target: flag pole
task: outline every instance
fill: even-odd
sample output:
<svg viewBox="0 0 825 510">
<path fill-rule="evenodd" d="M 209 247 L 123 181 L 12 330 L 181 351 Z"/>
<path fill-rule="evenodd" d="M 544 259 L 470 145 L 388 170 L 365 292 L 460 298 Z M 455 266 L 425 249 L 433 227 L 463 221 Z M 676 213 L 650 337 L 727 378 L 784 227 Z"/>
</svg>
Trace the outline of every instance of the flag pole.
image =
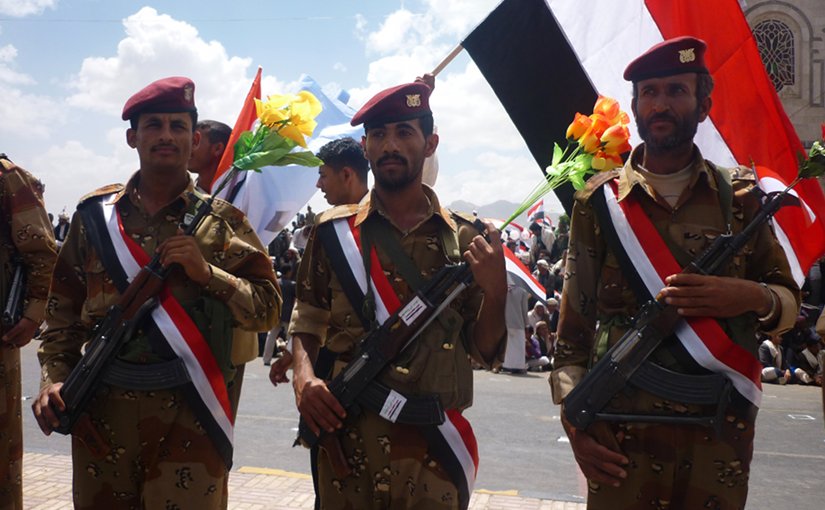
<svg viewBox="0 0 825 510">
<path fill-rule="evenodd" d="M 433 70 L 431 73 L 434 77 L 436 76 L 460 54 L 464 49 L 462 45 L 458 44 Z"/>
</svg>

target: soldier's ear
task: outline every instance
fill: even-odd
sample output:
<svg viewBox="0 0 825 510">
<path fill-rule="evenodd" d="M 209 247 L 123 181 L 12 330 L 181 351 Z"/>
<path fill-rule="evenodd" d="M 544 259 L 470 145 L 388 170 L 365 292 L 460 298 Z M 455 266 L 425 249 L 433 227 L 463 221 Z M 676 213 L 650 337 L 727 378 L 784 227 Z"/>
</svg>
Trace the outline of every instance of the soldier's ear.
<svg viewBox="0 0 825 510">
<path fill-rule="evenodd" d="M 126 132 L 127 145 L 128 144 L 132 149 L 136 148 L 136 132 L 133 128 L 128 128 Z"/>
</svg>

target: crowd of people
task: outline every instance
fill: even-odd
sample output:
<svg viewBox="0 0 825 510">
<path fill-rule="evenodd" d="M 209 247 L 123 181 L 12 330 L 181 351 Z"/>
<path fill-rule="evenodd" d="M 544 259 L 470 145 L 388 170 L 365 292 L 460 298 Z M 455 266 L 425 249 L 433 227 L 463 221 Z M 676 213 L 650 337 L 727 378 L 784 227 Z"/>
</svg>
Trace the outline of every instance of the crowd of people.
<svg viewBox="0 0 825 510">
<path fill-rule="evenodd" d="M 803 302 L 792 329 L 781 334 L 761 335 L 758 357 L 762 367 L 762 382 L 775 384 L 795 384 L 823 386 L 823 366 L 825 366 L 825 303 L 823 299 L 823 282 L 821 278 L 821 268 L 825 263 L 825 259 L 821 259 L 811 269 L 806 277 L 802 290 Z"/>
<path fill-rule="evenodd" d="M 71 381 L 89 339 L 122 340 L 75 424 L 71 424 L 75 508 L 226 508 L 236 413 L 246 364 L 263 354 L 275 387 L 291 380 L 302 422 L 300 440 L 309 450 L 318 509 L 419 507 L 467 509 L 478 464 L 477 443 L 464 411 L 473 404 L 473 368 L 516 373 L 545 370 L 577 463 L 587 478 L 589 508 L 637 508 L 640 501 L 675 508 L 744 508 L 758 401 L 760 361 L 765 382 L 822 384 L 823 287 L 820 267 L 809 274 L 804 306 L 784 254 L 769 226 L 761 223 L 744 256 L 717 275 L 671 273 L 651 290 L 643 287 L 645 263 L 683 267 L 720 232 L 741 232 L 759 209 L 748 168 L 723 169 L 705 160 L 693 141 L 697 126 L 709 116 L 713 81 L 704 62 L 705 42 L 681 36 L 656 45 L 628 65 L 624 75 L 634 89 L 632 108 L 642 141 L 619 170 L 597 174 L 576 196 L 573 211 L 554 226 L 544 217 L 532 217 L 527 237 L 506 238 L 489 222 L 442 207 L 435 191 L 422 183 L 424 162 L 440 144 L 429 102 L 432 76 L 380 91 L 353 116 L 352 126 L 364 125 L 363 138 L 334 140 L 321 149 L 318 184 L 331 208 L 317 215 L 309 208 L 264 248 L 242 211 L 220 200 L 188 236 L 180 230 L 200 212 L 231 131 L 224 123 L 198 120 L 193 81 L 182 77 L 159 79 L 133 95 L 123 107 L 127 144 L 136 151 L 139 168 L 128 182 L 95 190 L 82 199 L 72 219 L 61 213 L 55 227 L 44 210 L 41 184 L 3 155 L 0 199 L 6 219 L 0 232 L 4 295 L 19 254 L 28 275 L 22 316 L 3 328 L 2 372 L 5 408 L 0 436 L 0 507 L 22 508 L 19 348 L 29 342 L 42 322 L 38 354 L 42 371 L 41 390 L 31 407 L 42 432 L 62 431 L 77 395 Z M 654 295 L 672 315 L 658 342 L 644 365 L 648 379 L 607 388 L 613 420 L 578 427 L 565 413 L 566 400 L 626 332 Z M 722 342 L 744 368 L 715 373 L 685 348 L 694 338 L 707 346 Z M 473 279 L 461 295 L 429 282 L 465 261 Z M 507 270 L 505 249 L 511 249 L 544 290 L 544 296 L 524 289 Z M 705 384 L 709 377 L 727 390 L 697 400 L 678 388 Z M 647 246 L 614 234 L 620 224 L 629 232 L 649 225 Z M 715 431 L 696 432 L 696 418 L 725 416 Z M 665 237 L 668 250 L 645 251 Z M 373 172 L 375 186 L 367 189 L 367 171 Z M 344 407 L 349 398 L 361 412 Z"/>
</svg>

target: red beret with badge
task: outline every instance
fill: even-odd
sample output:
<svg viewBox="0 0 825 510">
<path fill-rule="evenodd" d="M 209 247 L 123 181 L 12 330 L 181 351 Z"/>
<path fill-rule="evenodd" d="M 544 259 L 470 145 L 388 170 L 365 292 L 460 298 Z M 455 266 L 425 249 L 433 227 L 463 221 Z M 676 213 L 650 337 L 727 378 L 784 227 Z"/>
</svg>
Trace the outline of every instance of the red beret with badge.
<svg viewBox="0 0 825 510">
<path fill-rule="evenodd" d="M 352 118 L 351 125 L 356 126 L 363 123 L 368 128 L 394 122 L 399 122 L 427 116 L 432 114 L 429 105 L 430 87 L 420 82 L 413 82 L 400 85 L 381 91 L 368 101 Z"/>
<path fill-rule="evenodd" d="M 704 58 L 707 46 L 703 40 L 689 36 L 682 36 L 666 40 L 653 46 L 640 56 L 631 62 L 626 68 L 623 75 L 626 81 L 637 82 L 651 78 L 662 77 L 691 72 L 709 74 Z"/>
<path fill-rule="evenodd" d="M 168 77 L 151 83 L 129 98 L 123 108 L 122 119 L 129 120 L 140 113 L 163 113 L 196 112 L 194 97 L 194 84 L 191 79 L 184 77 Z"/>
</svg>

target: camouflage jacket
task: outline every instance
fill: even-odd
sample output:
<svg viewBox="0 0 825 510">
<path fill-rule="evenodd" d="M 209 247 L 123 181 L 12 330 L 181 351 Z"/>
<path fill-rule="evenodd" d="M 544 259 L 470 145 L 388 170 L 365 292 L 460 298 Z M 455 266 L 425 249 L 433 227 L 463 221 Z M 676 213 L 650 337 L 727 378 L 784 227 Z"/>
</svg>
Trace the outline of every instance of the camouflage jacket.
<svg viewBox="0 0 825 510">
<path fill-rule="evenodd" d="M 335 369 L 339 369 L 349 360 L 365 332 L 359 319 L 343 291 L 337 275 L 333 271 L 320 241 L 316 238 L 318 226 L 330 221 L 355 215 L 355 225 L 360 226 L 369 216 L 380 215 L 390 223 L 392 231 L 398 235 L 401 247 L 420 270 L 424 279 L 428 279 L 446 264 L 460 261 L 460 253 L 450 255 L 444 241 L 444 235 L 458 236 L 457 246 L 463 251 L 478 232 L 469 221 L 441 207 L 434 192 L 425 186 L 431 207 L 426 219 L 407 232 L 402 232 L 390 220 L 373 192 L 356 205 L 339 206 L 321 213 L 316 219 L 296 279 L 296 301 L 290 325 L 290 334 L 308 334 L 317 338 L 331 351 L 340 355 L 342 361 Z M 445 409 L 470 407 L 472 400 L 472 371 L 467 354 L 482 362 L 474 343 L 463 339 L 473 339 L 472 329 L 482 303 L 482 292 L 476 284 L 466 290 L 442 313 L 447 319 L 433 322 L 424 333 L 385 370 L 381 377 L 382 382 L 404 394 L 439 394 Z M 391 258 L 377 247 L 380 264 L 402 304 L 411 296 L 412 290 L 398 272 Z"/>
<path fill-rule="evenodd" d="M 26 268 L 27 274 L 24 311 L 22 315 L 39 324 L 43 321 L 47 295 L 54 265 L 57 254 L 52 225 L 48 218 L 43 201 L 43 186 L 36 178 L 7 159 L 4 155 L 0 155 L 0 210 L 2 217 L 0 224 L 0 289 L 3 306 L 11 281 L 11 263 L 15 254 L 19 254 Z"/>
<path fill-rule="evenodd" d="M 586 189 L 577 193 L 571 218 L 571 228 L 553 371 L 550 381 L 555 403 L 560 403 L 597 359 L 623 335 L 640 306 L 615 256 L 606 244 L 590 199 L 595 189 L 606 182 L 609 176 L 596 176 L 589 181 Z M 651 188 L 634 168 L 644 149 L 643 145 L 636 148 L 625 166 L 613 174 L 619 178 L 619 201 L 633 193 L 668 246 L 681 252 L 674 255 L 682 265 L 688 263 L 679 257 L 696 257 L 720 234 L 727 230 L 717 185 L 717 174 L 696 147 L 689 186 L 673 208 Z M 721 274 L 766 283 L 778 298 L 781 314 L 772 332 L 786 330 L 793 326 L 799 304 L 799 290 L 792 276 L 783 251 L 767 223 L 732 260 Z M 733 169 L 718 168 L 731 173 L 733 190 L 732 229 L 734 233 L 741 231 L 759 209 L 759 199 L 747 191 L 756 184 L 750 168 L 738 167 Z M 733 340 L 755 356 L 758 348 L 756 333 L 759 324 L 754 313 L 719 322 Z M 659 348 L 653 355 L 657 362 L 677 371 L 683 370 L 664 348 Z"/>
<path fill-rule="evenodd" d="M 256 331 L 270 329 L 278 320 L 280 309 L 280 295 L 269 257 L 243 213 L 224 201 L 216 199 L 211 213 L 206 216 L 195 235 L 201 251 L 212 271 L 212 276 L 205 288 L 189 280 L 180 266 L 173 266 L 167 281 L 172 293 L 182 304 L 203 295 L 217 299 L 228 307 L 237 326 Z M 71 221 L 71 228 L 58 257 L 48 303 L 47 314 L 48 327 L 41 337 L 43 341 L 38 352 L 42 368 L 43 385 L 63 381 L 81 357 L 81 347 L 89 339 L 91 327 L 104 316 L 108 307 L 116 303 L 120 295 L 86 237 L 86 229 L 78 212 Z M 113 199 L 120 214 L 125 232 L 151 256 L 163 240 L 177 233 L 179 222 L 190 207 L 189 193 L 195 189 L 192 181 L 179 197 L 152 216 L 147 214 L 136 191 L 138 173 L 124 186 L 119 184 L 100 188 L 80 201 L 103 195 L 116 194 Z"/>
</svg>

